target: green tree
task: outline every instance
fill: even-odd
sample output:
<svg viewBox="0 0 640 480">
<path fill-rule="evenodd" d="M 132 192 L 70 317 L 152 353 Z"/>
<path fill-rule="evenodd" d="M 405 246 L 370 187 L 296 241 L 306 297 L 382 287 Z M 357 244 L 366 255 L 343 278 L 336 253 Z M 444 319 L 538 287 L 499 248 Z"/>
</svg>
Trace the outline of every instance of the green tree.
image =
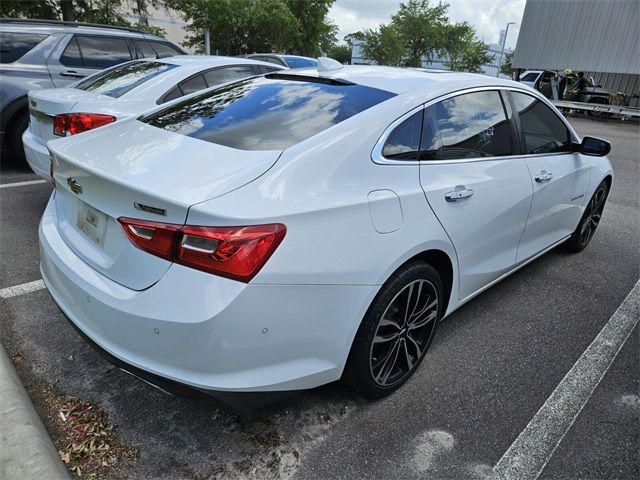
<svg viewBox="0 0 640 480">
<path fill-rule="evenodd" d="M 0 17 L 20 17 L 56 20 L 76 21 L 114 25 L 135 27 L 157 35 L 164 35 L 164 29 L 149 25 L 147 11 L 149 5 L 160 5 L 161 0 L 134 0 L 125 2 L 121 0 L 0 0 Z M 130 23 L 125 16 L 129 11 L 140 20 L 136 23 Z"/>
<path fill-rule="evenodd" d="M 488 54 L 488 48 L 485 43 L 477 39 L 474 28 L 466 22 L 451 24 L 447 25 L 444 29 L 445 46 L 441 48 L 439 53 L 447 58 L 445 63 L 450 69 L 455 71 L 482 72 L 481 66 L 491 61 L 493 57 Z"/>
<path fill-rule="evenodd" d="M 321 53 L 320 41 L 322 37 L 327 31 L 327 15 L 330 8 L 336 0 L 285 0 L 290 10 L 300 23 L 300 28 L 292 49 L 291 53 L 316 57 Z"/>
<path fill-rule="evenodd" d="M 448 18 L 446 14 L 449 5 L 443 2 L 433 6 L 429 0 L 410 0 L 406 3 L 401 3 L 398 12 L 391 17 L 391 24 L 401 41 L 404 48 L 404 62 L 407 66 L 420 67 L 423 60 L 431 63 L 435 54 L 444 47 L 444 28 L 448 23 Z"/>
<path fill-rule="evenodd" d="M 28 18 L 53 19 L 60 19 L 60 14 L 59 10 L 60 6 L 59 1 L 53 0 L 38 0 L 34 1 L 14 0 L 0 0 L 0 17 L 13 18 L 19 18 L 24 17 Z"/>
<path fill-rule="evenodd" d="M 350 64 L 352 56 L 352 49 L 349 45 L 343 44 L 338 44 L 330 48 L 327 53 L 327 56 L 334 59 L 343 64 Z"/>
<path fill-rule="evenodd" d="M 300 28 L 300 24 L 298 20 L 289 9 L 283 0 L 253 0 L 245 6 L 246 10 L 242 12 L 240 25 L 244 36 L 244 44 L 237 47 L 247 52 L 285 52 L 290 50 L 293 46 Z"/>
<path fill-rule="evenodd" d="M 319 54 L 325 55 L 334 47 L 338 46 L 337 34 L 339 30 L 338 26 L 334 22 L 327 20 L 324 24 L 323 30 L 321 33 L 319 40 Z"/>
<path fill-rule="evenodd" d="M 373 60 L 380 65 L 398 66 L 402 64 L 405 51 L 401 37 L 395 29 L 391 26 L 380 25 L 379 29 L 366 29 L 363 33 L 364 41 L 362 48 L 364 57 L 368 59 Z"/>
<path fill-rule="evenodd" d="M 246 0 L 235 2 L 231 0 L 166 0 L 166 6 L 180 12 L 183 18 L 187 23 L 186 29 L 189 33 L 185 43 L 188 47 L 193 47 L 201 54 L 204 50 L 204 30 L 208 29 L 211 34 L 210 43 L 212 52 L 218 51 L 224 54 L 233 55 L 245 53 L 241 48 L 244 43 L 244 37 L 241 32 L 244 21 L 242 14 L 246 6 Z"/>
<path fill-rule="evenodd" d="M 346 35 L 343 39 L 346 44 L 350 46 L 353 46 L 354 41 L 364 41 L 364 34 L 361 30 L 357 32 L 351 33 Z"/>
</svg>

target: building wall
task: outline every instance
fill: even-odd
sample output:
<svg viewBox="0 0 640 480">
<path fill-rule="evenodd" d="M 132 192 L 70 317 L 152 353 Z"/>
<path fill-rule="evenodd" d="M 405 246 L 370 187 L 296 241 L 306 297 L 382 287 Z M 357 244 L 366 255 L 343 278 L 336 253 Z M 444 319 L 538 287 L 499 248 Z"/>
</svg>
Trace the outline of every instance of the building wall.
<svg viewBox="0 0 640 480">
<path fill-rule="evenodd" d="M 569 68 L 577 71 L 640 75 L 640 0 L 527 0 L 513 60 L 514 68 L 562 70 Z"/>
<path fill-rule="evenodd" d="M 148 24 L 160 27 L 165 30 L 165 38 L 173 43 L 177 44 L 189 53 L 193 53 L 194 49 L 186 47 L 184 43 L 187 33 L 184 27 L 186 24 L 177 12 L 161 8 L 153 8 L 151 5 L 148 10 Z M 138 21 L 137 17 L 129 14 L 124 14 L 128 21 L 134 22 Z"/>
</svg>

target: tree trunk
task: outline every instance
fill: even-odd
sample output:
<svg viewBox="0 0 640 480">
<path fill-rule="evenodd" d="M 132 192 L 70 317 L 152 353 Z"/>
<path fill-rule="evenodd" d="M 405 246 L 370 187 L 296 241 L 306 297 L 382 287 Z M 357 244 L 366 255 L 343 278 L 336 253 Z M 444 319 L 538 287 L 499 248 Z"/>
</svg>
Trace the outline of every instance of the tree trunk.
<svg viewBox="0 0 640 480">
<path fill-rule="evenodd" d="M 62 12 L 62 16 L 64 21 L 74 21 L 75 19 L 74 14 L 73 1 L 71 0 L 60 0 L 60 4 Z"/>
</svg>

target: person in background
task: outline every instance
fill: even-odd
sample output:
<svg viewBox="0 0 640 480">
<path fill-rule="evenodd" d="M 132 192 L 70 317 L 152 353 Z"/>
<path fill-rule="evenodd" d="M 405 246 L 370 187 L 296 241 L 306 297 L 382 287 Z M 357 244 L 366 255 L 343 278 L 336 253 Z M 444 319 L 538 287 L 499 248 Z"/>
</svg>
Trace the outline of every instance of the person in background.
<svg viewBox="0 0 640 480">
<path fill-rule="evenodd" d="M 566 87 L 567 82 L 566 73 L 566 69 L 565 72 L 560 73 L 560 78 L 558 82 L 557 89 L 558 100 L 563 100 L 564 96 L 564 92 Z"/>
<path fill-rule="evenodd" d="M 587 83 L 584 77 L 584 72 L 578 72 L 578 77 L 576 81 L 573 86 L 574 94 L 574 100 L 580 100 L 583 94 L 586 89 Z"/>
</svg>

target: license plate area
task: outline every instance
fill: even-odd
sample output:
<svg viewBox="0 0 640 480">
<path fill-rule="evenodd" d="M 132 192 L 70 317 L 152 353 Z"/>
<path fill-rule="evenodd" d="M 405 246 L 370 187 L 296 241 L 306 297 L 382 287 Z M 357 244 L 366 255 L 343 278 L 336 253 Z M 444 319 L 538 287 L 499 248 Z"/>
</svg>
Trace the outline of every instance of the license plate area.
<svg viewBox="0 0 640 480">
<path fill-rule="evenodd" d="M 78 205 L 76 227 L 95 244 L 103 248 L 105 238 L 108 220 L 107 215 L 100 211 L 83 202 L 79 201 Z"/>
<path fill-rule="evenodd" d="M 30 128 L 31 132 L 35 137 L 47 140 L 55 137 L 53 133 L 53 117 L 30 108 Z"/>
</svg>

